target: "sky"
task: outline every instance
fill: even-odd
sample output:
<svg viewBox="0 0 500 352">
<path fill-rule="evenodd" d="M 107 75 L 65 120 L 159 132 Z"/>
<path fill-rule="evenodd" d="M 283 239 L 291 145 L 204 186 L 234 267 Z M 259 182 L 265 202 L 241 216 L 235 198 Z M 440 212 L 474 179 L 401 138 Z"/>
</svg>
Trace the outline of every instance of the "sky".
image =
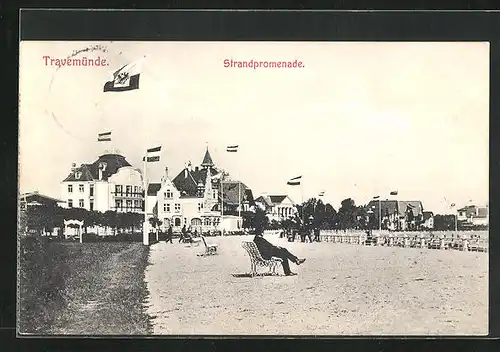
<svg viewBox="0 0 500 352">
<path fill-rule="evenodd" d="M 19 187 L 21 192 L 36 191 L 57 198 L 60 194 L 60 183 L 69 173 L 71 164 L 93 163 L 106 150 L 117 150 L 134 166 L 142 168 L 142 158 L 147 148 L 162 145 L 161 162 L 149 164 L 148 173 L 149 182 L 158 181 L 168 166 L 170 177 L 180 173 L 187 161 L 199 166 L 208 145 L 215 164 L 249 186 L 256 197 L 263 193 L 284 194 L 299 202 L 325 191 L 323 199 L 337 209 L 343 199 L 350 197 L 359 205 L 365 204 L 374 196 L 395 199 L 388 193 L 397 189 L 399 200 L 421 200 L 425 210 L 450 214 L 449 205 L 488 204 L 489 183 L 489 44 L 480 42 L 214 42 L 30 42 L 20 43 Z M 126 92 L 103 92 L 104 84 L 115 70 L 145 56 L 139 89 Z M 302 61 L 305 67 L 292 69 L 274 68 L 242 69 L 224 67 L 224 59 L 270 61 Z M 75 58 L 105 58 L 108 65 L 101 67 L 48 66 L 42 56 L 63 59 L 84 48 Z M 112 131 L 112 143 L 97 142 L 97 133 Z M 288 179 L 303 175 L 301 187 L 286 186 Z M 226 145 L 239 145 L 238 153 L 226 153 Z"/>
</svg>

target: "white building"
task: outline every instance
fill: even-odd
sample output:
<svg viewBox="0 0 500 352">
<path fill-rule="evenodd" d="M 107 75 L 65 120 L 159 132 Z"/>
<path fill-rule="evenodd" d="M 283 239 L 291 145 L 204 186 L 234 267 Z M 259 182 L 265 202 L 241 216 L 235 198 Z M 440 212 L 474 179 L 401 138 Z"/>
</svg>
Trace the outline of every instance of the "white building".
<svg viewBox="0 0 500 352">
<path fill-rule="evenodd" d="M 190 163 L 172 179 L 169 175 L 167 167 L 160 183 L 153 183 L 148 186 L 147 210 L 149 214 L 154 214 L 162 223 L 162 228 L 165 229 L 172 225 L 175 232 L 181 231 L 183 226 L 199 232 L 226 230 L 224 231 L 233 231 L 242 227 L 242 218 L 238 216 L 238 207 L 241 203 L 241 212 L 248 211 L 253 201 L 252 191 L 240 181 L 223 181 L 223 192 L 221 192 L 221 171 L 216 168 L 207 148 L 201 165 L 193 168 Z M 221 202 L 223 197 L 224 203 L 224 213 L 223 220 L 221 223 Z"/>
<path fill-rule="evenodd" d="M 82 164 L 78 167 L 74 163 L 69 174 L 61 183 L 61 197 L 64 201 L 63 207 L 71 208 L 72 207 L 104 212 L 110 210 L 121 212 L 143 212 L 143 205 L 144 201 L 142 185 L 142 175 L 140 170 L 131 166 L 127 161 L 124 156 L 117 154 L 103 154 L 94 162 L 90 164 Z"/>
<path fill-rule="evenodd" d="M 262 209 L 265 210 L 270 221 L 280 221 L 291 217 L 295 215 L 297 211 L 295 203 L 292 201 L 288 195 L 274 195 L 264 194 L 255 199 L 255 203 Z"/>
</svg>

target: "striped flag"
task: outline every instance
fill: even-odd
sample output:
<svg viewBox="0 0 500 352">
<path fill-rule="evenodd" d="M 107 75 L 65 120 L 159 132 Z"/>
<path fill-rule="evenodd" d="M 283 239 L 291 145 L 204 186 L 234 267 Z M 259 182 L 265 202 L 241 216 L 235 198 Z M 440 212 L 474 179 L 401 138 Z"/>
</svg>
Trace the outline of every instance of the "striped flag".
<svg viewBox="0 0 500 352">
<path fill-rule="evenodd" d="M 398 191 L 392 191 L 391 190 L 390 195 L 397 195 L 398 193 Z"/>
<path fill-rule="evenodd" d="M 289 185 L 295 186 L 296 185 L 300 185 L 302 176 L 298 176 L 296 177 L 295 177 L 289 180 L 287 183 Z"/>
<path fill-rule="evenodd" d="M 139 79 L 142 68 L 143 58 L 137 61 L 123 66 L 119 69 L 113 73 L 113 79 L 105 83 L 103 90 L 105 92 L 118 92 L 134 90 L 139 88 Z"/>
<path fill-rule="evenodd" d="M 451 207 L 455 207 L 455 205 L 457 204 L 453 203 L 449 206 Z"/>
<path fill-rule="evenodd" d="M 238 150 L 238 145 L 233 145 L 231 146 L 227 146 L 226 151 L 229 152 L 237 152 Z"/>
<path fill-rule="evenodd" d="M 147 150 L 147 162 L 156 162 L 160 160 L 161 145 L 157 147 L 151 148 Z M 146 157 L 144 157 L 143 160 L 144 162 Z"/>
<path fill-rule="evenodd" d="M 98 141 L 111 141 L 111 131 L 108 132 L 100 133 L 98 135 Z"/>
<path fill-rule="evenodd" d="M 379 199 L 381 197 L 379 196 L 374 196 L 373 199 Z"/>
<path fill-rule="evenodd" d="M 319 192 L 318 196 L 321 197 L 325 195 L 325 193 L 326 192 L 322 191 L 320 192 Z"/>
</svg>

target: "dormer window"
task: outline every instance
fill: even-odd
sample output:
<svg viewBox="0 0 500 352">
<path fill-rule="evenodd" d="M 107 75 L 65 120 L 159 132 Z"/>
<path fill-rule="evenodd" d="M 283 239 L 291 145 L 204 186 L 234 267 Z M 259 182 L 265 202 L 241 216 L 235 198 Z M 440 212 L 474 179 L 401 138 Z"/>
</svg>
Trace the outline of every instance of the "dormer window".
<svg viewBox="0 0 500 352">
<path fill-rule="evenodd" d="M 167 189 L 165 193 L 165 198 L 168 199 L 172 199 L 173 197 L 173 192 L 169 189 Z"/>
<path fill-rule="evenodd" d="M 82 173 L 81 171 L 77 171 L 76 173 L 75 171 L 75 179 L 79 180 L 81 178 L 82 174 Z"/>
</svg>

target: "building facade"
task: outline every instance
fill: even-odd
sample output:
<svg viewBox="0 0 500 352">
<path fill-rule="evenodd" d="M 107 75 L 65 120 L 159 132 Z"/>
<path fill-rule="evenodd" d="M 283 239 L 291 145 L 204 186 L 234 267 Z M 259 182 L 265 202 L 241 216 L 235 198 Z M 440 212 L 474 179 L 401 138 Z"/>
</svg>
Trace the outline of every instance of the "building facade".
<svg viewBox="0 0 500 352">
<path fill-rule="evenodd" d="M 370 211 L 377 220 L 379 219 L 379 213 L 381 220 L 381 228 L 395 231 L 396 230 L 414 230 L 420 227 L 424 221 L 423 209 L 423 205 L 421 201 L 374 200 L 373 200 L 367 204 L 367 211 Z"/>
<path fill-rule="evenodd" d="M 478 225 L 487 226 L 489 223 L 489 210 L 488 206 L 482 206 L 470 205 L 457 210 L 457 220 L 461 222 L 466 225 Z"/>
<path fill-rule="evenodd" d="M 255 203 L 262 209 L 265 210 L 270 221 L 280 221 L 294 216 L 297 211 L 295 203 L 292 201 L 288 195 L 274 195 L 264 194 L 255 199 Z"/>
<path fill-rule="evenodd" d="M 90 164 L 82 164 L 78 167 L 73 163 L 70 173 L 61 183 L 61 199 L 64 200 L 63 207 L 70 208 L 83 208 L 92 211 L 94 210 L 104 212 L 109 210 L 120 212 L 143 212 L 144 206 L 144 198 L 142 174 L 140 170 L 131 166 L 123 155 L 115 154 L 103 154 L 94 162 Z"/>
<path fill-rule="evenodd" d="M 147 208 L 150 215 L 158 218 L 162 223 L 161 228 L 165 231 L 171 224 L 175 232 L 179 232 L 185 226 L 193 231 L 201 232 L 216 231 L 236 231 L 242 227 L 242 218 L 237 214 L 249 210 L 253 201 L 252 192 L 248 187 L 239 181 L 226 180 L 223 172 L 216 167 L 207 148 L 202 163 L 194 168 L 189 162 L 175 177 L 171 178 L 166 167 L 165 173 L 160 182 L 149 184 L 148 191 Z M 225 206 L 221 213 L 221 204 Z"/>
</svg>

